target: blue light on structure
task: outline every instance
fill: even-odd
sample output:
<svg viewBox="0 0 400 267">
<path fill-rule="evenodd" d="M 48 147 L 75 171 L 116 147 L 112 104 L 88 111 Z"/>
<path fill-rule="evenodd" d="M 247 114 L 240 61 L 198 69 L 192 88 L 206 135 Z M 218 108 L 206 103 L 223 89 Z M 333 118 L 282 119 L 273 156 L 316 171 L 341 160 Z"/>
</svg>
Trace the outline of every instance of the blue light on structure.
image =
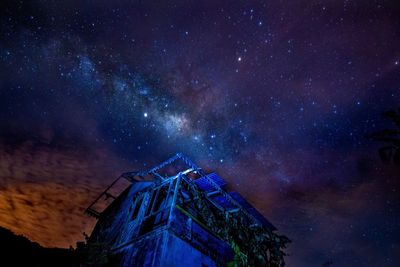
<svg viewBox="0 0 400 267">
<path fill-rule="evenodd" d="M 275 233 L 276 228 L 242 197 L 236 192 L 225 191 L 226 182 L 215 173 L 206 174 L 185 156 L 179 153 L 161 164 L 147 171 L 124 173 L 107 188 L 89 207 L 86 211 L 89 215 L 96 217 L 98 221 L 87 244 L 95 253 L 102 254 L 107 253 L 107 262 L 96 262 L 97 266 L 210 266 L 284 266 L 283 251 L 288 239 Z M 121 179 L 131 183 L 117 198 L 111 193 Z M 103 199 L 114 201 L 100 213 L 96 208 Z M 96 259 L 104 259 L 99 255 L 91 255 Z"/>
</svg>

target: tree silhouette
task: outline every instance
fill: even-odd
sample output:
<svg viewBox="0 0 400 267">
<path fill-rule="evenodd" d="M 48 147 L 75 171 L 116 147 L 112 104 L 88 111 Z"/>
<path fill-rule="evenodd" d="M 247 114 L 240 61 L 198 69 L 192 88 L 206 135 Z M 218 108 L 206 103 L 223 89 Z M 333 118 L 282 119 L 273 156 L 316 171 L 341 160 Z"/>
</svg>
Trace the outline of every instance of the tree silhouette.
<svg viewBox="0 0 400 267">
<path fill-rule="evenodd" d="M 382 113 L 383 118 L 390 119 L 394 123 L 397 129 L 385 129 L 374 133 L 369 136 L 375 140 L 380 141 L 386 144 L 379 149 L 379 155 L 383 162 L 395 164 L 400 166 L 400 108 L 397 110 L 392 110 Z"/>
</svg>

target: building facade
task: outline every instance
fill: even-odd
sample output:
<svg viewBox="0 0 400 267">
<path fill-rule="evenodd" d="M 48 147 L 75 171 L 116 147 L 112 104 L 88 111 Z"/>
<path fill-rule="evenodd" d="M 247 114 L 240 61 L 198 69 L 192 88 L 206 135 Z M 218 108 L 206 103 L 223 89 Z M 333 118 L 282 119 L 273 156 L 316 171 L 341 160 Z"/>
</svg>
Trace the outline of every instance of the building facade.
<svg viewBox="0 0 400 267">
<path fill-rule="evenodd" d="M 226 266 L 284 266 L 284 248 L 289 241 L 286 237 L 276 234 L 276 228 L 264 218 L 261 214 L 236 192 L 227 192 L 225 181 L 215 173 L 206 173 L 182 154 L 178 154 L 148 171 L 124 173 L 108 188 L 100 196 L 87 210 L 88 214 L 96 217 L 98 221 L 88 241 L 88 246 L 98 246 L 108 253 L 107 259 L 99 265 L 110 266 L 194 266 L 203 267 Z M 118 197 L 112 196 L 110 192 L 119 179 L 125 179 L 131 183 Z M 101 212 L 95 209 L 96 204 L 104 198 L 113 198 L 112 203 Z"/>
</svg>

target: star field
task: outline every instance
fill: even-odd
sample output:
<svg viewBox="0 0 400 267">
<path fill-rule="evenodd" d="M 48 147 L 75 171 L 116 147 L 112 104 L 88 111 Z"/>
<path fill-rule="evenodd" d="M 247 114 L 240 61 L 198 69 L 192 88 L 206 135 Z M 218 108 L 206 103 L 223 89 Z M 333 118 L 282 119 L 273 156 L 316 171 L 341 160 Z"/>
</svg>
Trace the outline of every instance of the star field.
<svg viewBox="0 0 400 267">
<path fill-rule="evenodd" d="M 377 150 L 381 145 L 365 136 L 391 125 L 379 116 L 384 111 L 398 107 L 400 102 L 400 5 L 394 1 L 74 1 L 36 1 L 2 1 L 0 11 L 0 225 L 47 246 L 67 247 L 82 239 L 82 231 L 90 232 L 94 222 L 83 215 L 83 210 L 106 185 L 122 172 L 145 168 L 181 151 L 206 169 L 215 170 L 262 212 L 281 232 L 293 240 L 286 260 L 288 266 L 320 266 L 332 260 L 333 266 L 396 266 L 400 263 L 399 168 L 381 163 Z"/>
</svg>

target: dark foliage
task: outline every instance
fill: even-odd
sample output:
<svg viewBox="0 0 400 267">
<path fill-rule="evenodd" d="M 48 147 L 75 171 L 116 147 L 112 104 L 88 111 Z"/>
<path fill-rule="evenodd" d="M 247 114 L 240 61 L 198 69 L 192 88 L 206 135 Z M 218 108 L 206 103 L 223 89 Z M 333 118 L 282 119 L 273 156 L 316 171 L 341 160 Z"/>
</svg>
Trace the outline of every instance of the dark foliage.
<svg viewBox="0 0 400 267">
<path fill-rule="evenodd" d="M 384 143 L 386 144 L 379 149 L 379 154 L 383 162 L 387 163 L 391 163 L 400 166 L 400 108 L 397 110 L 391 110 L 383 113 L 382 116 L 387 119 L 391 120 L 394 124 L 396 128 L 392 129 L 384 129 L 380 131 L 374 133 L 369 136 L 373 139 Z"/>
<path fill-rule="evenodd" d="M 55 266 L 66 267 L 82 266 L 79 263 L 79 256 L 74 249 L 49 248 L 45 248 L 36 243 L 31 241 L 24 236 L 16 235 L 14 233 L 7 229 L 0 227 L 0 266 L 9 267 L 28 267 L 32 266 L 39 267 Z"/>
</svg>

